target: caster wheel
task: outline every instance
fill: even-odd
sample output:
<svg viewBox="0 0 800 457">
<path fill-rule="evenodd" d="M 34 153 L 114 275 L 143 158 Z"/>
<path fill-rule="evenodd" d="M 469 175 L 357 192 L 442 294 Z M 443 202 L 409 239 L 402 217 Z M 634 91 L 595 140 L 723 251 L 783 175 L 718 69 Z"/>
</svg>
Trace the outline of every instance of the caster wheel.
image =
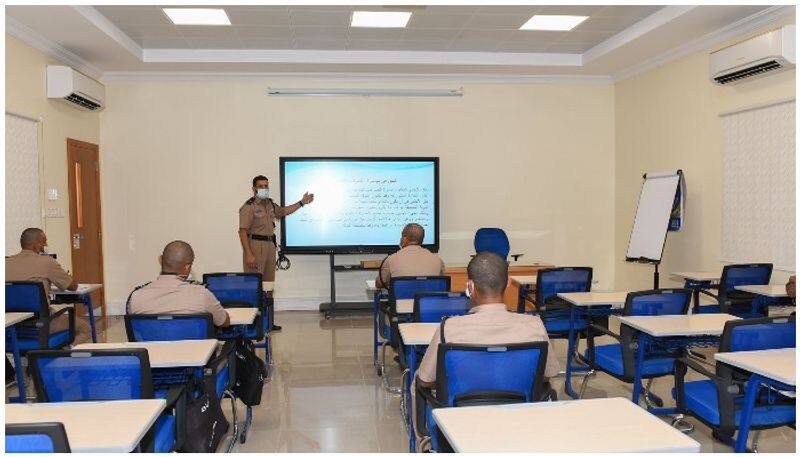
<svg viewBox="0 0 800 457">
<path fill-rule="evenodd" d="M 242 445 L 243 444 L 246 442 L 246 435 L 242 434 L 241 436 L 240 434 L 239 441 Z"/>
<path fill-rule="evenodd" d="M 383 374 L 382 370 L 380 366 L 376 367 L 376 373 L 378 377 L 381 377 Z"/>
</svg>

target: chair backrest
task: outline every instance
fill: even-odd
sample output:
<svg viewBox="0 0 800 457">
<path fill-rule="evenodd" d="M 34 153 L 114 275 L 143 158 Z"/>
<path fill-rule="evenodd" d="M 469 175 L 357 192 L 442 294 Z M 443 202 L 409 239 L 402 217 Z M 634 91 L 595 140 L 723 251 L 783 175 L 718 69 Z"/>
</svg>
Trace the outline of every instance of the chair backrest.
<svg viewBox="0 0 800 457">
<path fill-rule="evenodd" d="M 408 299 L 414 299 L 416 294 L 424 292 L 446 292 L 450 290 L 450 276 L 400 276 L 392 279 L 389 289 L 389 299 L 392 304 L 397 300 Z"/>
<path fill-rule="evenodd" d="M 474 238 L 474 247 L 476 253 L 486 252 L 486 251 L 494 253 L 498 255 L 503 259 L 507 259 L 510 249 L 509 240 L 505 231 L 499 228 L 481 228 L 476 231 Z"/>
<path fill-rule="evenodd" d="M 262 300 L 262 295 L 263 287 L 261 273 L 221 272 L 223 273 L 208 273 L 203 275 L 203 283 L 214 295 L 220 302 L 223 307 L 260 307 Z"/>
<path fill-rule="evenodd" d="M 489 345 L 477 345 L 450 343 L 443 343 L 439 345 L 437 357 L 437 400 L 449 406 L 459 406 L 532 402 L 536 394 L 541 388 L 548 347 L 547 342 L 530 342 L 524 343 Z"/>
<path fill-rule="evenodd" d="M 743 264 L 725 265 L 723 268 L 719 287 L 720 295 L 724 296 L 728 293 L 734 291 L 736 286 L 747 285 L 765 285 L 769 284 L 773 267 L 772 263 L 753 263 L 751 264 Z"/>
<path fill-rule="evenodd" d="M 141 314 L 128 314 L 124 316 L 126 330 L 128 341 L 135 342 L 190 340 L 215 339 L 215 332 L 212 315 L 207 313 L 199 314 L 174 315 L 160 314 L 149 315 Z"/>
<path fill-rule="evenodd" d="M 535 304 L 540 307 L 544 305 L 559 293 L 583 292 L 587 292 L 591 290 L 592 278 L 593 271 L 591 267 L 562 267 L 558 268 L 539 269 L 537 273 L 536 293 Z"/>
<path fill-rule="evenodd" d="M 124 349 L 78 350 L 37 350 L 28 352 L 30 367 L 38 402 L 93 401 L 137 399 L 153 398 L 152 376 L 147 350 L 142 348 Z"/>
<path fill-rule="evenodd" d="M 41 317 L 45 317 L 49 316 L 49 308 L 48 297 L 42 282 L 36 281 L 6 281 L 5 312 L 32 312 Z"/>
<path fill-rule="evenodd" d="M 789 348 L 796 347 L 796 331 L 795 316 L 772 317 L 736 320 L 726 322 L 720 342 L 719 352 L 730 352 Z"/>
<path fill-rule="evenodd" d="M 28 423 L 6 424 L 5 429 L 5 453 L 71 453 L 65 429 L 62 423 L 58 422 L 42 422 L 40 423 Z"/>
<path fill-rule="evenodd" d="M 452 292 L 425 292 L 416 294 L 414 301 L 413 321 L 417 322 L 440 323 L 444 317 L 466 314 L 470 310 L 469 299 L 464 293 Z"/>
<path fill-rule="evenodd" d="M 687 313 L 690 305 L 691 297 L 691 291 L 680 288 L 675 289 L 660 289 L 632 292 L 627 295 L 622 315 L 629 316 L 683 315 Z"/>
</svg>

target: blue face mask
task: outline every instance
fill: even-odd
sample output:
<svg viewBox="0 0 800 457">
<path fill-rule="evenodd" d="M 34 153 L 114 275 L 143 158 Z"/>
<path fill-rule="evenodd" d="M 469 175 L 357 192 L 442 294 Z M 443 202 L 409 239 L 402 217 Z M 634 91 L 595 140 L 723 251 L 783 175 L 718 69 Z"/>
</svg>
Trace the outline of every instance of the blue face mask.
<svg viewBox="0 0 800 457">
<path fill-rule="evenodd" d="M 260 199 L 265 200 L 269 198 L 269 189 L 262 188 L 257 190 L 257 197 Z"/>
</svg>

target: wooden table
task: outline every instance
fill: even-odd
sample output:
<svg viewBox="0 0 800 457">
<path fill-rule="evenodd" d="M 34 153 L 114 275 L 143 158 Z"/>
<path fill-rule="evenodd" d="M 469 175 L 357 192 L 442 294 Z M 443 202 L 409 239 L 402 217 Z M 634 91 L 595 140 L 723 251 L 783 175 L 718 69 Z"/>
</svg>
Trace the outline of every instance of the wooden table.
<svg viewBox="0 0 800 457">
<path fill-rule="evenodd" d="M 21 364 L 21 359 L 15 325 L 33 317 L 35 315 L 31 312 L 11 312 L 5 314 L 5 323 L 6 333 L 9 339 L 14 363 L 15 373 L 18 390 L 18 395 L 15 400 L 21 403 L 25 403 L 26 399 L 26 393 L 24 381 L 24 371 Z"/>
<path fill-rule="evenodd" d="M 749 431 L 751 427 L 752 415 L 759 387 L 763 385 L 774 387 L 779 390 L 796 390 L 796 348 L 779 349 L 722 353 L 715 353 L 716 362 L 724 363 L 753 373 L 747 384 L 743 408 L 740 415 L 739 430 L 734 448 L 736 452 L 745 452 Z"/>
<path fill-rule="evenodd" d="M 466 288 L 467 277 L 466 266 L 450 266 L 445 268 L 445 275 L 450 276 L 451 280 L 451 291 L 458 292 L 464 292 Z M 547 268 L 553 268 L 555 265 L 543 264 L 537 264 L 527 265 L 513 265 L 509 266 L 509 276 L 531 276 L 536 277 L 539 270 Z M 518 304 L 519 289 L 519 285 L 511 282 L 505 291 L 503 301 L 509 311 L 516 312 Z M 528 310 L 534 310 L 531 304 L 526 304 Z"/>
<path fill-rule="evenodd" d="M 216 350 L 218 341 L 214 339 L 206 340 L 190 340 L 147 342 L 90 343 L 78 344 L 73 350 L 121 349 L 142 348 L 147 349 L 151 368 L 167 368 L 202 367 L 206 365 Z"/>
<path fill-rule="evenodd" d="M 153 425 L 166 406 L 165 399 L 146 399 L 142 400 L 125 400 L 117 401 L 38 403 L 32 404 L 6 404 L 5 409 L 5 424 L 24 423 L 59 422 L 64 425 L 70 446 L 72 452 L 128 453 L 134 451 L 146 433 Z"/>
<path fill-rule="evenodd" d="M 477 453 L 553 453 L 572 452 L 601 453 L 700 452 L 700 444 L 651 414 L 622 398 L 603 398 L 572 401 L 530 403 L 496 406 L 482 406 L 433 409 L 433 416 L 439 428 L 456 452 Z"/>
</svg>

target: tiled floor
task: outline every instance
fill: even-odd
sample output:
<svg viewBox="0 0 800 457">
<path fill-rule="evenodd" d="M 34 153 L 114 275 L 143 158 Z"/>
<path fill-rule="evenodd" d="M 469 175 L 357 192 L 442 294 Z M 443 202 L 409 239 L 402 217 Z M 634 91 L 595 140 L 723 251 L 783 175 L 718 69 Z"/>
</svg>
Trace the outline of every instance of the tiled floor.
<svg viewBox="0 0 800 457">
<path fill-rule="evenodd" d="M 253 425 L 246 443 L 236 445 L 234 450 L 240 452 L 408 452 L 408 438 L 401 419 L 398 397 L 385 392 L 372 366 L 371 339 L 371 322 L 369 317 L 340 317 L 327 321 L 317 312 L 278 312 L 275 320 L 284 330 L 273 334 L 275 367 L 272 379 L 265 388 L 261 405 L 255 408 Z M 784 427 L 763 432 L 759 442 L 760 452 L 795 452 L 795 430 Z M 597 374 L 590 382 L 585 396 L 589 398 L 615 396 L 631 397 L 628 386 L 604 374 Z M 696 428 L 690 435 L 701 444 L 703 452 L 730 452 L 731 448 L 713 439 L 710 430 L 702 424 L 689 418 Z M 100 333 L 100 340 L 125 341 L 125 335 L 122 319 L 110 318 L 108 331 Z M 654 384 L 654 390 L 670 404 L 671 378 L 663 378 Z M 561 341 L 555 341 L 556 350 L 563 367 L 566 345 Z M 395 385 L 398 381 L 400 372 L 394 367 L 389 373 Z M 559 388 L 559 397 L 563 400 L 563 379 L 554 381 Z M 80 340 L 87 340 L 88 326 L 81 333 Z M 243 417 L 244 407 L 239 403 L 239 418 Z M 581 378 L 575 378 L 575 388 L 579 387 Z"/>
</svg>

